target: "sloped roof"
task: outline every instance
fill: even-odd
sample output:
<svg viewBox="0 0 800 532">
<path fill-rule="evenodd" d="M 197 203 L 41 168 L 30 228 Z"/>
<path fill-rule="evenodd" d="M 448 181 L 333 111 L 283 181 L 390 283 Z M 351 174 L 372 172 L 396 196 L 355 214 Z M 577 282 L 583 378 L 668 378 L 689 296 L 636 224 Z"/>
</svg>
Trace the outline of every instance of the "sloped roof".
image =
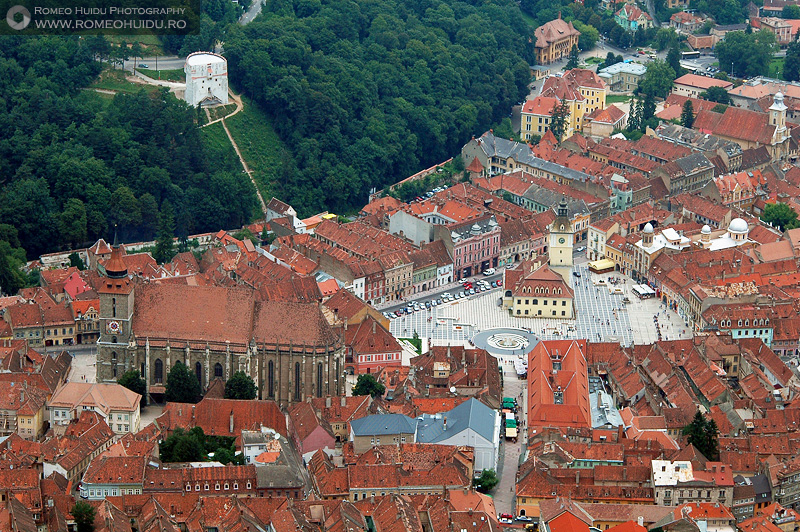
<svg viewBox="0 0 800 532">
<path fill-rule="evenodd" d="M 574 35 L 580 35 L 571 22 L 567 23 L 559 17 L 537 28 L 534 33 L 535 39 L 535 47 L 540 48 L 548 47 L 550 44 Z"/>
<path fill-rule="evenodd" d="M 350 421 L 351 429 L 355 436 L 387 435 L 396 434 L 414 434 L 416 430 L 416 420 L 407 416 L 399 414 L 377 414 Z"/>
<path fill-rule="evenodd" d="M 421 443 L 435 443 L 446 440 L 463 431 L 470 429 L 479 434 L 488 441 L 492 442 L 497 436 L 495 429 L 495 421 L 498 413 L 474 398 L 469 399 L 439 416 L 424 416 L 424 420 L 419 420 L 417 427 L 417 441 Z M 445 430 L 444 424 L 445 418 L 447 423 Z"/>
</svg>

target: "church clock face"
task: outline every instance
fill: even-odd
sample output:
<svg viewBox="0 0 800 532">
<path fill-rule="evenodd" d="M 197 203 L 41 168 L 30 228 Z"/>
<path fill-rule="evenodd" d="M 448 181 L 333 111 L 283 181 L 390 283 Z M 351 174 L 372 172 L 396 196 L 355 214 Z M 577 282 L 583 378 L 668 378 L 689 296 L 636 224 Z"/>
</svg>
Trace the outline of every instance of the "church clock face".
<svg viewBox="0 0 800 532">
<path fill-rule="evenodd" d="M 119 333 L 120 331 L 120 322 L 118 321 L 112 320 L 107 323 L 107 331 L 111 333 Z"/>
<path fill-rule="evenodd" d="M 559 244 L 563 244 L 565 243 L 565 239 L 566 238 L 562 237 L 558 239 Z"/>
</svg>

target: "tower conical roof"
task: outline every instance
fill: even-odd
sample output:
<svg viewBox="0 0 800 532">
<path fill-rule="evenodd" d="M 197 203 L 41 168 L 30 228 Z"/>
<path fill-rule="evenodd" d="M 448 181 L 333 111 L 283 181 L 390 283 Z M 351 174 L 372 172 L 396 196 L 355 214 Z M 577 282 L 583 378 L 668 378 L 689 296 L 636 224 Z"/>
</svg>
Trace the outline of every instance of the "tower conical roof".
<svg viewBox="0 0 800 532">
<path fill-rule="evenodd" d="M 104 265 L 107 277 L 117 279 L 126 278 L 128 273 L 127 267 L 122 257 L 122 245 L 115 245 L 112 249 L 111 255 L 109 259 Z"/>
</svg>

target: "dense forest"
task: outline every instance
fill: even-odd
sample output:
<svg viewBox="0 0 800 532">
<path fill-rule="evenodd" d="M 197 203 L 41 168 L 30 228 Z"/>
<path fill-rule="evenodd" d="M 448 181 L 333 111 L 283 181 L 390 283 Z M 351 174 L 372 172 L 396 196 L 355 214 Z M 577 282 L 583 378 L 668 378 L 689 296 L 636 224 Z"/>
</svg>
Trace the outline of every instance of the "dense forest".
<svg viewBox="0 0 800 532">
<path fill-rule="evenodd" d="M 7 261 L 12 247 L 15 260 L 22 246 L 28 257 L 113 236 L 117 224 L 122 239 L 154 238 L 161 211 L 173 211 L 177 235 L 241 225 L 250 220 L 257 207 L 252 189 L 235 158 L 211 152 L 201 142 L 194 111 L 165 91 L 118 94 L 110 101 L 91 91 L 82 90 L 98 75 L 102 65 L 96 60 L 98 40 L 63 37 L 1 37 L 0 42 L 0 163 L 0 261 Z"/>
<path fill-rule="evenodd" d="M 229 27 L 224 44 L 232 83 L 264 107 L 292 156 L 283 162 L 275 188 L 304 215 L 324 208 L 344 213 L 365 202 L 369 189 L 393 182 L 458 153 L 462 144 L 500 120 L 526 95 L 533 55 L 532 33 L 513 0 L 474 2 L 452 0 L 270 0 L 260 18 L 244 27 Z"/>
</svg>

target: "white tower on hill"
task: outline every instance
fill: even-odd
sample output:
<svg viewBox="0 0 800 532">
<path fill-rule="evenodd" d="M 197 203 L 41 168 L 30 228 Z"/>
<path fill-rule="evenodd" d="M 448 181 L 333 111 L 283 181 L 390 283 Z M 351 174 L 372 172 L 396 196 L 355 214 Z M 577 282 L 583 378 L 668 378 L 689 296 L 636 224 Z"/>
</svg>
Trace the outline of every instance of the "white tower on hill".
<svg viewBox="0 0 800 532">
<path fill-rule="evenodd" d="M 185 100 L 193 107 L 220 104 L 224 105 L 228 103 L 228 93 L 227 60 L 221 55 L 208 52 L 197 52 L 191 54 L 187 57 L 184 69 L 186 76 L 186 83 Z"/>
</svg>

